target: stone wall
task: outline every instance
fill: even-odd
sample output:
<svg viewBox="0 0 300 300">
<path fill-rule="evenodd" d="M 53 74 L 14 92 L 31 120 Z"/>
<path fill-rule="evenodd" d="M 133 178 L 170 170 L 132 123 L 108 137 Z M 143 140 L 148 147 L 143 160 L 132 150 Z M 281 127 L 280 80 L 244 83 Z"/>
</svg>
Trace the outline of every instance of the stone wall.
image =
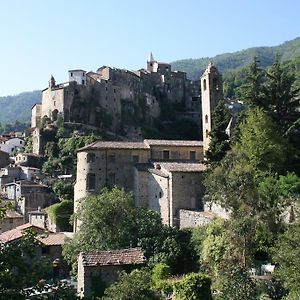
<svg viewBox="0 0 300 300">
<path fill-rule="evenodd" d="M 201 211 L 197 211 L 181 209 L 179 211 L 179 225 L 180 229 L 187 228 L 191 228 L 199 226 L 207 225 L 207 224 L 211 223 L 214 217 L 213 214 L 208 214 Z"/>
</svg>

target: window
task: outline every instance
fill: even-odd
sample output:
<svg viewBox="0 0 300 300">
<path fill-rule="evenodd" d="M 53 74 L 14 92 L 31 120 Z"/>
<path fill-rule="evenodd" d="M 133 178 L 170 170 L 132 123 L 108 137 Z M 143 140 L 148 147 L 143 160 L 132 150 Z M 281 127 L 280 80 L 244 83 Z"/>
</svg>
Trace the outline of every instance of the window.
<svg viewBox="0 0 300 300">
<path fill-rule="evenodd" d="M 20 144 L 22 144 L 22 141 L 20 141 Z"/>
<path fill-rule="evenodd" d="M 85 75 L 84 71 L 82 76 L 84 77 Z"/>
<path fill-rule="evenodd" d="M 49 254 L 50 250 L 49 246 L 44 246 L 46 247 L 42 247 L 42 254 Z"/>
<path fill-rule="evenodd" d="M 204 92 L 207 88 L 206 79 L 204 79 L 203 82 L 203 86 Z"/>
<path fill-rule="evenodd" d="M 162 198 L 162 192 L 159 192 L 159 198 Z"/>
<path fill-rule="evenodd" d="M 13 223 L 13 219 L 11 218 L 9 218 L 9 223 L 12 224 Z"/>
<path fill-rule="evenodd" d="M 71 78 L 73 75 L 72 71 L 70 74 Z"/>
<path fill-rule="evenodd" d="M 114 154 L 110 154 L 108 157 L 108 161 L 114 163 L 116 160 L 116 155 Z"/>
<path fill-rule="evenodd" d="M 209 136 L 209 132 L 210 131 L 206 130 L 206 138 L 210 137 Z"/>
<path fill-rule="evenodd" d="M 208 115 L 205 115 L 205 123 L 208 123 Z"/>
<path fill-rule="evenodd" d="M 190 151 L 190 160 L 194 160 L 192 161 L 196 160 L 196 151 Z"/>
<path fill-rule="evenodd" d="M 114 186 L 116 181 L 115 174 L 116 173 L 110 173 L 108 176 L 109 184 L 110 186 Z"/>
<path fill-rule="evenodd" d="M 134 163 L 138 163 L 139 161 L 139 156 L 137 155 L 133 155 L 132 158 L 132 162 Z"/>
<path fill-rule="evenodd" d="M 84 85 L 85 84 L 85 80 L 82 80 L 82 84 Z"/>
<path fill-rule="evenodd" d="M 56 105 L 56 101 L 53 101 L 54 105 L 55 107 Z"/>
<path fill-rule="evenodd" d="M 170 156 L 170 154 L 169 150 L 163 150 L 163 159 L 165 160 L 169 160 Z"/>
<path fill-rule="evenodd" d="M 95 174 L 93 173 L 88 173 L 87 176 L 86 189 L 89 190 L 95 190 Z"/>
<path fill-rule="evenodd" d="M 95 160 L 95 153 L 88 153 L 87 156 L 87 163 L 92 162 L 96 161 Z"/>
</svg>

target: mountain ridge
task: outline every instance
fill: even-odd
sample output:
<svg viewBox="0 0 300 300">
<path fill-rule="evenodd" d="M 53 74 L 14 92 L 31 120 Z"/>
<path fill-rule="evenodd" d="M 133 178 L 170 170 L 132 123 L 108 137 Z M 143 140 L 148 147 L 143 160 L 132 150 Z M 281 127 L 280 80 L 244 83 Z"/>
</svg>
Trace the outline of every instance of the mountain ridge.
<svg viewBox="0 0 300 300">
<path fill-rule="evenodd" d="M 300 36 L 292 40 L 283 42 L 281 45 L 273 46 L 253 47 L 233 52 L 229 52 L 210 57 L 184 59 L 171 62 L 172 68 L 174 70 L 183 71 L 187 73 L 187 77 L 194 80 L 198 80 L 206 68 L 209 62 L 212 61 L 223 75 L 240 70 L 248 65 L 253 61 L 253 57 L 256 56 L 260 59 L 260 66 L 264 68 L 270 66 L 274 62 L 276 55 L 280 55 L 281 61 L 288 61 L 300 56 Z M 31 107 L 36 103 L 41 103 L 41 91 L 38 90 L 30 92 L 24 92 L 16 95 L 0 97 L 0 123 L 13 123 L 17 120 L 23 122 L 29 122 L 31 115 Z"/>
</svg>

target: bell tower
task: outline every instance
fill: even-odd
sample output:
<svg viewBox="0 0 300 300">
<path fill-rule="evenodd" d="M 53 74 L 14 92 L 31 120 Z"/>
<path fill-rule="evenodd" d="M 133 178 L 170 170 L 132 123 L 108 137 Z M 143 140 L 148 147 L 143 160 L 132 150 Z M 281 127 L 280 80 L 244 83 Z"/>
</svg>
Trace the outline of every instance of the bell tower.
<svg viewBox="0 0 300 300">
<path fill-rule="evenodd" d="M 210 138 L 209 134 L 211 130 L 213 120 L 211 120 L 211 115 L 218 102 L 223 99 L 222 78 L 216 67 L 210 62 L 207 68 L 201 77 L 201 89 L 202 111 L 202 115 L 203 137 L 203 148 L 204 156 L 209 147 Z"/>
<path fill-rule="evenodd" d="M 147 71 L 152 72 L 153 72 L 154 63 L 156 62 L 153 57 L 152 52 L 150 52 L 147 60 Z"/>
</svg>

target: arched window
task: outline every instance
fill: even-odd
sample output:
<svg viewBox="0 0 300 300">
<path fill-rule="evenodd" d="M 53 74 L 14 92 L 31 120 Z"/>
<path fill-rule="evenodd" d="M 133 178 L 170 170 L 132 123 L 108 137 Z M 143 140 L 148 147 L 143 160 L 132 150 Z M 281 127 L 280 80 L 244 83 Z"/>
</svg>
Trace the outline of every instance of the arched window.
<svg viewBox="0 0 300 300">
<path fill-rule="evenodd" d="M 203 89 L 206 90 L 207 88 L 206 78 L 205 80 L 204 78 L 203 83 Z"/>
</svg>

